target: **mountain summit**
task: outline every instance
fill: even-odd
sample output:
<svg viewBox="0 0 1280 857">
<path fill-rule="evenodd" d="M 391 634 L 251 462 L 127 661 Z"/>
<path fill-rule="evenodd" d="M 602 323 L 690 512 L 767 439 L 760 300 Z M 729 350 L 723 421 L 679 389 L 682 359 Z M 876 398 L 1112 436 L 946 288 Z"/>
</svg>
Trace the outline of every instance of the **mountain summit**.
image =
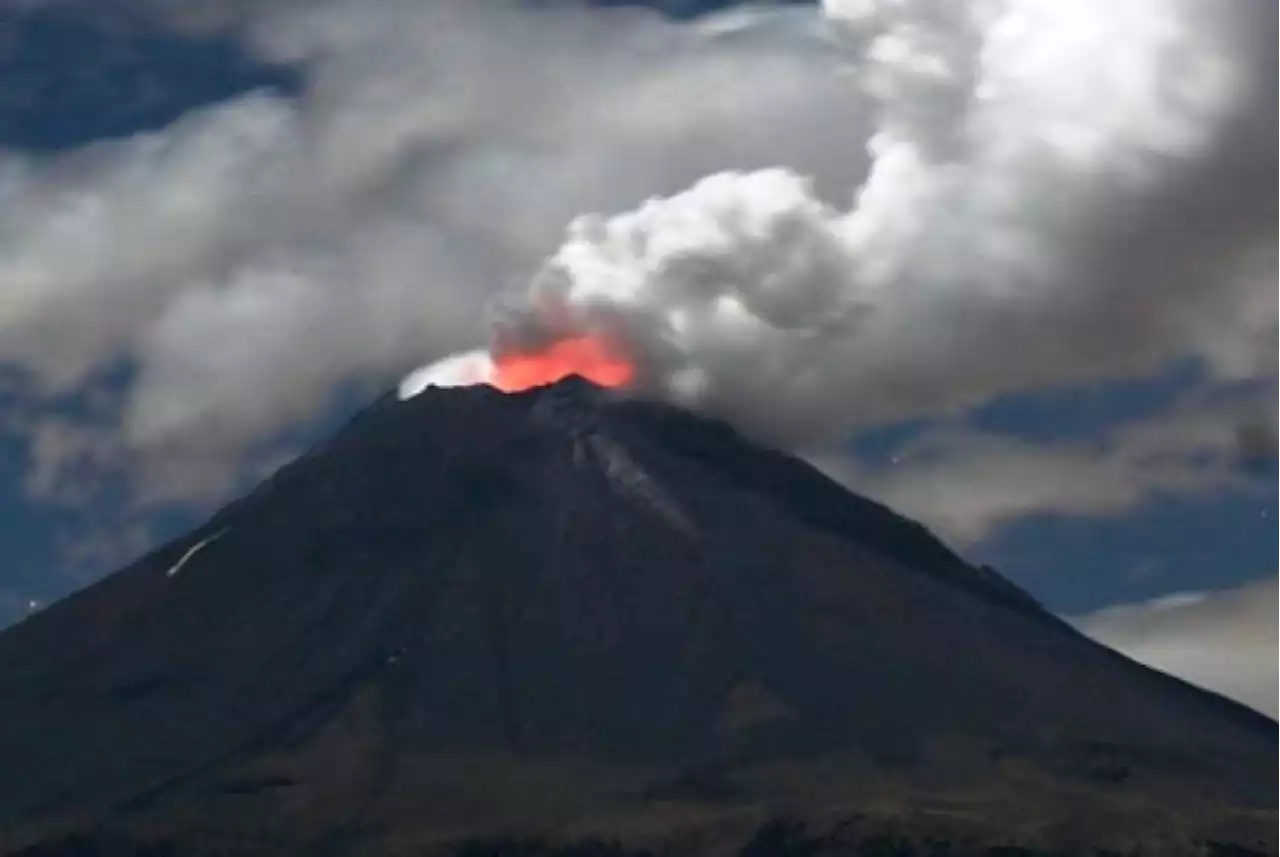
<svg viewBox="0 0 1280 857">
<path fill-rule="evenodd" d="M 727 426 L 662 404 L 626 399 L 574 377 L 513 395 L 483 385 L 380 398 L 334 436 L 183 537 L 0 635 L 0 796 L 0 852 L 56 831 L 103 824 L 162 833 L 236 853 L 289 853 L 287 845 L 366 855 L 490 832 L 529 829 L 649 837 L 706 826 L 729 829 L 779 812 L 828 821 L 874 811 L 924 829 L 1001 830 L 1029 842 L 1149 841 L 1170 844 L 1223 836 L 1274 838 L 1276 723 L 1248 709 L 1138 665 L 1086 639 L 993 571 L 969 565 L 919 525 L 843 489 L 800 460 L 750 443 Z"/>
</svg>

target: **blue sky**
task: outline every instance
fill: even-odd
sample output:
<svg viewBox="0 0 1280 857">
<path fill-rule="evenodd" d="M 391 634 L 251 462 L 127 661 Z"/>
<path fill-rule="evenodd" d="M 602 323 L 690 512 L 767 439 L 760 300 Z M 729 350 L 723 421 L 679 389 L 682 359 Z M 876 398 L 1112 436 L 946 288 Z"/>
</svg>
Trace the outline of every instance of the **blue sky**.
<svg viewBox="0 0 1280 857">
<path fill-rule="evenodd" d="M 1047 603 L 1066 613 L 1090 611 L 1110 602 L 1143 600 L 1173 591 L 1225 588 L 1270 573 L 1277 526 L 1276 462 L 1272 456 L 1251 464 L 1252 490 L 1216 492 L 1186 498 L 1156 497 L 1117 517 L 1031 516 L 1014 522 L 975 546 L 972 556 L 1006 571 Z M 1181 366 L 1149 380 L 1097 386 L 1086 391 L 1056 391 L 1001 400 L 979 410 L 974 419 L 978 423 L 1023 436 L 1056 437 L 1095 433 L 1105 426 L 1151 413 L 1197 383 L 1194 367 Z"/>
<path fill-rule="evenodd" d="M 18 15 L 19 39 L 0 50 L 0 73 L 31 88 L 0 103 L 0 253 L 15 253 L 9 286 L 0 254 L 0 300 L 16 296 L 0 333 L 0 623 L 15 620 L 180 532 L 337 424 L 419 361 L 482 343 L 479 311 L 492 294 L 445 283 L 516 283 L 557 247 L 563 227 L 580 211 L 623 212 L 651 196 L 673 194 L 715 169 L 795 168 L 828 203 L 865 178 L 866 163 L 845 163 L 867 134 L 857 108 L 846 108 L 819 56 L 831 47 L 812 8 L 791 9 L 742 30 L 736 42 L 712 33 L 706 2 L 665 4 L 683 22 L 660 26 L 590 11 L 535 32 L 499 37 L 501 15 L 468 24 L 457 46 L 383 43 L 378 15 L 335 1 L 300 25 L 263 1 L 224 8 L 193 3 L 177 18 L 115 19 L 88 5 Z M 1148 194 L 1174 194 L 1166 221 L 1130 211 L 1115 227 L 1126 243 L 1124 266 L 1099 254 L 1099 286 L 1043 311 L 1063 313 L 1062 338 L 1031 357 L 1023 379 L 1004 353 L 958 381 L 954 402 L 936 377 L 911 377 L 940 399 L 934 411 L 916 401 L 848 426 L 816 455 L 836 477 L 926 522 L 976 562 L 988 563 L 1068 616 L 1186 591 L 1213 592 L 1276 578 L 1274 203 L 1234 189 L 1274 181 L 1274 137 L 1220 120 L 1241 142 L 1220 182 L 1207 155 Z M 1115 322 L 1066 321 L 1084 299 L 1107 304 L 1106 276 L 1163 277 L 1162 254 L 1188 279 L 1114 302 L 1143 341 L 1127 351 Z M 727 83 L 699 50 L 729 69 L 773 68 L 768 84 Z M 663 71 L 636 63 L 632 32 L 650 29 Z M 139 233 L 92 235 L 98 201 Z M 265 291 L 295 296 L 287 321 L 253 296 L 259 274 Z M 198 312 L 207 294 L 237 294 L 236 304 L 202 325 Z M 667 104 L 704 85 L 721 112 Z M 292 178 L 300 146 L 332 166 Z M 374 235 L 369 244 L 335 250 L 330 230 Z M 415 136 L 426 115 L 451 129 L 420 143 Z M 306 289 L 345 289 L 332 306 L 313 303 Z M 422 306 L 428 324 L 407 323 L 405 306 Z M 262 377 L 260 395 L 245 393 L 243 377 Z M 1193 232 L 1183 221 L 1202 217 L 1208 205 L 1214 217 Z M 1202 257 L 1184 236 L 1208 235 Z M 430 232 L 446 210 L 452 232 Z M 530 168 L 544 184 L 520 191 Z M 1025 322 L 1054 330 L 1051 315 Z"/>
</svg>

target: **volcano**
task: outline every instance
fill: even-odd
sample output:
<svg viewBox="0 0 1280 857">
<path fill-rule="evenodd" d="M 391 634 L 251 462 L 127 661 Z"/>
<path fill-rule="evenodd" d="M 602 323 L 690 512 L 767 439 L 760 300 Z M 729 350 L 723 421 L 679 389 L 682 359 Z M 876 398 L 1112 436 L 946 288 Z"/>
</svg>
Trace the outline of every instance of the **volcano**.
<svg viewBox="0 0 1280 857">
<path fill-rule="evenodd" d="M 991 569 L 969 565 L 921 526 L 842 488 L 796 458 L 755 445 L 726 425 L 658 403 L 629 399 L 575 377 L 510 395 L 484 385 L 381 397 L 340 431 L 184 536 L 0 635 L 0 854 L 113 853 L 58 849 L 59 836 L 127 835 L 167 842 L 168 854 L 434 854 L 468 838 L 528 831 L 563 837 L 605 836 L 681 854 L 729 853 L 770 817 L 785 816 L 824 831 L 877 824 L 946 841 L 1063 848 L 1147 846 L 1147 853 L 1192 854 L 1210 840 L 1275 851 L 1277 724 L 1256 712 L 1137 664 L 1085 638 Z"/>
</svg>

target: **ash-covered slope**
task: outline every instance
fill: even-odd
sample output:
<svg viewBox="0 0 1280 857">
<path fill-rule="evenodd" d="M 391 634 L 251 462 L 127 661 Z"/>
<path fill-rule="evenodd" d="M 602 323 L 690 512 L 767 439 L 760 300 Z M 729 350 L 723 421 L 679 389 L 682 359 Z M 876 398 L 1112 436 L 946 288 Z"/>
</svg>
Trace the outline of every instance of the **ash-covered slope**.
<svg viewBox="0 0 1280 857">
<path fill-rule="evenodd" d="M 725 426 L 658 404 L 621 400 L 577 378 L 515 396 L 484 387 L 429 391 L 408 401 L 382 398 L 336 435 L 182 538 L 0 636 L 0 829 L 20 830 L 55 818 L 210 819 L 298 837 L 332 836 L 335 831 L 463 831 L 510 823 L 577 824 L 590 814 L 628 812 L 659 799 L 803 808 L 891 775 L 923 789 L 1000 791 L 1014 759 L 1034 791 L 1124 788 L 1125 806 L 1275 806 L 1276 723 L 1240 706 L 1139 666 L 1086 640 L 999 576 L 967 565 L 921 527 L 846 491 L 794 458 L 753 446 Z"/>
</svg>

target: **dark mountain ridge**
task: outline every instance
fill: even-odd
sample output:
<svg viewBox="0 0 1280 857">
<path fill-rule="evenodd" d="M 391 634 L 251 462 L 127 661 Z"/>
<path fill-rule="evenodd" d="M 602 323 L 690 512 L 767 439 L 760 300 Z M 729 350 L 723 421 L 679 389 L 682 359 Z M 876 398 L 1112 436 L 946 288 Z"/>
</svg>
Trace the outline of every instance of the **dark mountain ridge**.
<svg viewBox="0 0 1280 857">
<path fill-rule="evenodd" d="M 1084 638 L 992 571 L 971 567 L 920 526 L 840 487 L 798 459 L 751 444 L 727 426 L 657 403 L 623 399 L 577 378 L 512 396 L 487 387 L 428 391 L 408 401 L 382 397 L 335 435 L 181 538 L 0 636 L 0 830 L 15 830 L 14 843 L 67 824 L 106 822 L 181 831 L 193 842 L 233 830 L 368 855 L 370 848 L 512 829 L 659 831 L 724 814 L 798 812 L 808 817 L 891 795 L 906 815 L 949 813 L 977 826 L 1015 826 L 1033 841 L 1053 841 L 1071 829 L 1108 842 L 1140 834 L 1175 843 L 1197 836 L 1274 831 L 1276 723 L 1246 708 L 1140 666 Z"/>
</svg>

